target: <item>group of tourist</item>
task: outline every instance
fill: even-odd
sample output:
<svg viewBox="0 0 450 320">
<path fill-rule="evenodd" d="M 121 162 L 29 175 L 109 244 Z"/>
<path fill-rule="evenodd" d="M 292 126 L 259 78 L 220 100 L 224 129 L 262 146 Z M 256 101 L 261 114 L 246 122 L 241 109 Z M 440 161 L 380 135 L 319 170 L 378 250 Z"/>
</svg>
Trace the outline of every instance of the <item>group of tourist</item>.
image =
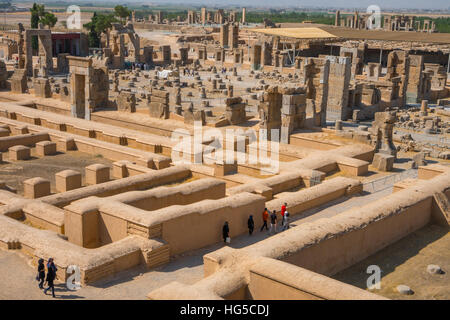
<svg viewBox="0 0 450 320">
<path fill-rule="evenodd" d="M 47 278 L 45 275 L 45 270 L 44 259 L 40 258 L 38 262 L 38 273 L 35 280 L 39 281 L 39 288 L 44 290 L 44 294 L 47 294 L 47 292 L 50 288 L 52 291 L 52 295 L 55 299 L 54 285 L 54 281 L 57 277 L 56 272 L 57 272 L 57 268 L 52 257 L 48 259 L 47 268 Z M 48 286 L 45 290 L 44 288 L 44 280 L 48 285 Z"/>
<path fill-rule="evenodd" d="M 150 69 L 150 64 L 144 63 L 140 63 L 125 61 L 125 68 L 127 69 L 145 71 L 149 71 Z"/>
<path fill-rule="evenodd" d="M 277 232 L 277 225 L 278 219 L 277 215 L 276 210 L 272 210 L 274 211 L 270 214 L 270 230 L 267 223 L 269 219 L 269 211 L 266 207 L 262 214 L 263 224 L 260 230 L 261 231 L 265 230 L 264 229 L 264 228 L 269 231 L 269 234 L 272 234 L 272 231 Z M 284 203 L 281 208 L 281 209 L 280 213 L 282 217 L 281 224 L 281 230 L 283 231 L 287 229 L 289 229 L 289 213 L 287 210 L 287 203 Z"/>
<path fill-rule="evenodd" d="M 269 217 L 269 211 L 266 207 L 262 214 L 263 225 L 260 230 L 261 233 L 265 229 L 269 231 L 269 236 L 274 230 L 274 233 L 277 233 L 277 225 L 278 219 L 277 215 L 276 210 L 273 210 Z M 289 228 L 289 218 L 290 214 L 287 210 L 287 203 L 283 203 L 280 213 L 282 217 L 281 224 L 281 230 L 283 231 Z M 228 221 L 226 221 L 223 226 L 222 231 L 223 239 L 225 243 L 230 243 L 230 239 L 229 234 L 230 230 Z M 247 222 L 248 225 L 249 235 L 253 234 L 255 224 L 253 219 L 253 215 L 250 215 Z M 268 224 L 269 218 L 270 216 L 270 230 Z"/>
<path fill-rule="evenodd" d="M 195 76 L 195 70 L 193 69 L 184 68 L 183 71 L 183 75 L 186 76 Z"/>
</svg>

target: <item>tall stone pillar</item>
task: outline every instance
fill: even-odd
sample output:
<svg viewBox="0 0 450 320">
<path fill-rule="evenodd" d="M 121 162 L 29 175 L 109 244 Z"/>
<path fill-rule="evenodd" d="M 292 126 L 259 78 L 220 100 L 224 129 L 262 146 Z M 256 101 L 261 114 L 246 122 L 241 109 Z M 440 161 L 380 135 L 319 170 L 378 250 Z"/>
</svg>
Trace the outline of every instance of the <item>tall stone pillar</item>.
<svg viewBox="0 0 450 320">
<path fill-rule="evenodd" d="M 228 46 L 229 36 L 229 24 L 227 23 L 225 23 L 221 25 L 220 30 L 220 39 L 219 37 L 220 45 L 223 47 Z"/>
</svg>

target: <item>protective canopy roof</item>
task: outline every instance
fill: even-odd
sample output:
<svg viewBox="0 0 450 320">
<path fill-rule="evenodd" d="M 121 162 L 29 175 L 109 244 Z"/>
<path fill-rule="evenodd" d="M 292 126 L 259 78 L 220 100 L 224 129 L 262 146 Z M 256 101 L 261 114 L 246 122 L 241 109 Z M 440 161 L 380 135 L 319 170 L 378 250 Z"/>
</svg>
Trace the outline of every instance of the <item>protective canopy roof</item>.
<svg viewBox="0 0 450 320">
<path fill-rule="evenodd" d="M 286 37 L 300 39 L 323 39 L 336 38 L 338 37 L 330 33 L 319 28 L 311 27 L 312 28 L 276 28 L 258 29 L 254 29 L 250 31 L 267 34 L 274 36 Z"/>
</svg>

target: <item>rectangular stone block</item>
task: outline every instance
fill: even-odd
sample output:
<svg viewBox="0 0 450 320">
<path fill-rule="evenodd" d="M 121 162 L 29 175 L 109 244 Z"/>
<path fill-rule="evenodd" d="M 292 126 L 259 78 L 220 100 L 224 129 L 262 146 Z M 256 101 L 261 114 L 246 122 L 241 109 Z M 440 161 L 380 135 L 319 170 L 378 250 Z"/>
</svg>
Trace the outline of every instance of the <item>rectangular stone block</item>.
<svg viewBox="0 0 450 320">
<path fill-rule="evenodd" d="M 37 178 L 32 178 L 24 181 L 23 183 L 24 187 L 24 196 L 25 198 L 34 199 L 50 195 L 50 181 L 46 179 L 39 177 L 35 177 Z"/>
<path fill-rule="evenodd" d="M 16 127 L 12 127 L 11 133 L 15 134 L 16 135 L 27 134 L 29 133 L 28 128 L 27 126 L 18 126 Z"/>
<path fill-rule="evenodd" d="M 391 155 L 380 153 L 376 153 L 373 158 L 373 160 L 372 164 L 377 170 L 384 171 L 392 171 L 395 159 L 395 157 Z"/>
<path fill-rule="evenodd" d="M 168 96 L 163 98 L 157 96 L 153 96 L 152 94 L 151 98 L 151 102 L 154 103 L 159 103 L 168 104 L 169 102 L 169 98 Z"/>
<path fill-rule="evenodd" d="M 36 144 L 36 155 L 42 157 L 48 155 L 52 155 L 56 154 L 56 143 L 49 141 L 42 141 L 37 143 Z"/>
<path fill-rule="evenodd" d="M 284 105 L 283 103 L 281 110 L 282 114 L 287 115 L 294 115 L 296 112 L 296 106 L 294 105 Z"/>
<path fill-rule="evenodd" d="M 117 110 L 120 111 L 134 113 L 136 110 L 136 98 L 135 94 L 130 92 L 125 91 L 121 91 L 116 100 L 117 106 Z"/>
<path fill-rule="evenodd" d="M 10 133 L 8 129 L 0 128 L 0 137 L 10 136 L 9 135 Z"/>
<path fill-rule="evenodd" d="M 101 164 L 94 164 L 85 168 L 85 179 L 86 185 L 93 185 L 106 182 L 110 180 L 110 169 L 108 166 Z"/>
<path fill-rule="evenodd" d="M 283 105 L 295 105 L 302 104 L 306 103 L 306 95 L 304 94 L 296 94 L 294 95 L 283 95 L 282 102 Z"/>
<path fill-rule="evenodd" d="M 30 148 L 22 145 L 16 145 L 18 146 L 14 146 L 8 149 L 9 153 L 9 160 L 16 160 L 14 161 L 22 160 L 26 160 L 30 158 Z"/>
<path fill-rule="evenodd" d="M 79 188 L 81 187 L 81 173 L 78 172 L 74 170 L 65 170 L 55 174 L 56 186 L 56 190 L 59 192 L 64 192 Z"/>
<path fill-rule="evenodd" d="M 169 106 L 166 104 L 154 102 L 153 102 L 149 104 L 149 113 L 151 117 L 163 119 L 168 119 L 170 114 L 169 113 Z"/>
<path fill-rule="evenodd" d="M 76 146 L 75 141 L 73 138 L 64 138 L 57 141 L 57 150 L 62 152 L 66 152 L 70 150 L 76 150 Z"/>
</svg>

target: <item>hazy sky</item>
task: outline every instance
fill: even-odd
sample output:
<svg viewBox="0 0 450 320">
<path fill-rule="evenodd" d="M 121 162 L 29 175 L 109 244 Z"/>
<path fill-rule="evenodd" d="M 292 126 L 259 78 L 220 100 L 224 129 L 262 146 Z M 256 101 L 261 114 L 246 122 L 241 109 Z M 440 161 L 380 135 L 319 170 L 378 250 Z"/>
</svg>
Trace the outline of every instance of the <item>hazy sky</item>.
<svg viewBox="0 0 450 320">
<path fill-rule="evenodd" d="M 450 8 L 450 0 L 275 0 L 197 0 L 152 0 L 148 1 L 142 0 L 143 3 L 181 3 L 185 4 L 189 3 L 194 4 L 217 5 L 221 4 L 247 6 L 313 6 L 353 8 L 365 8 L 371 5 L 378 5 L 383 11 L 383 8 L 390 9 L 412 8 L 423 9 L 446 9 Z M 139 0 L 123 0 L 123 2 L 142 2 Z"/>
</svg>

